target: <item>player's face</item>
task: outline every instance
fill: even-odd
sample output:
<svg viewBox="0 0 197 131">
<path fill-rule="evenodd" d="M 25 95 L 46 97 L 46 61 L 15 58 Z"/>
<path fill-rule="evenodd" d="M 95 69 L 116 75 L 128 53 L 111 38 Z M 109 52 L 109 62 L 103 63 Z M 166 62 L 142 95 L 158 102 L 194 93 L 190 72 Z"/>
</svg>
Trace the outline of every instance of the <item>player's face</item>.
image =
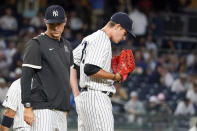
<svg viewBox="0 0 197 131">
<path fill-rule="evenodd" d="M 123 40 L 126 40 L 127 32 L 126 30 L 119 25 L 116 25 L 114 28 L 114 30 L 112 36 L 112 40 L 114 43 L 118 43 Z"/>
<path fill-rule="evenodd" d="M 46 24 L 47 26 L 47 30 L 49 34 L 50 34 L 52 38 L 57 39 L 59 39 L 60 38 L 62 33 L 64 29 L 65 23 L 49 23 L 51 24 Z"/>
</svg>

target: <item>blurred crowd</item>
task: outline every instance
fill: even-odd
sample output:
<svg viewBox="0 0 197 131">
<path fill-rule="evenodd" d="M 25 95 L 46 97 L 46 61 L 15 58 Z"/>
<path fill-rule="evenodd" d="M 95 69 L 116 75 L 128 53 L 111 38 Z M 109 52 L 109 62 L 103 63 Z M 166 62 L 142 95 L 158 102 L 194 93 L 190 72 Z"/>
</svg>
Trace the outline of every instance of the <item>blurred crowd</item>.
<svg viewBox="0 0 197 131">
<path fill-rule="evenodd" d="M 0 5 L 0 104 L 5 98 L 5 96 L 11 82 L 21 77 L 22 56 L 25 45 L 25 43 L 33 37 L 45 31 L 45 25 L 43 21 L 45 8 L 51 4 L 60 4 L 65 8 L 68 18 L 68 22 L 63 35 L 72 43 L 73 49 L 79 44 L 84 37 L 96 30 L 101 28 L 110 18 L 113 13 L 119 11 L 127 12 L 134 22 L 133 30 L 137 37 L 136 39 L 129 38 L 118 45 L 112 43 L 113 51 L 113 55 L 119 54 L 122 48 L 133 49 L 136 64 L 136 68 L 135 72 L 131 74 L 126 82 L 122 84 L 116 83 L 117 92 L 112 99 L 114 107 L 114 112 L 119 111 L 127 113 L 128 119 L 131 122 L 135 121 L 135 115 L 145 114 L 157 114 L 192 115 L 196 115 L 197 99 L 197 53 L 196 49 L 197 43 L 188 44 L 187 42 L 182 43 L 168 39 L 164 39 L 164 28 L 165 24 L 160 16 L 160 12 L 173 13 L 171 12 L 182 13 L 186 13 L 185 9 L 190 2 L 190 0 L 185 0 L 185 2 L 181 2 L 178 0 L 172 0 L 168 1 L 164 0 L 156 1 L 158 0 L 74 0 L 70 1 L 66 0 L 12 0 L 8 1 L 4 0 L 4 4 Z"/>
</svg>

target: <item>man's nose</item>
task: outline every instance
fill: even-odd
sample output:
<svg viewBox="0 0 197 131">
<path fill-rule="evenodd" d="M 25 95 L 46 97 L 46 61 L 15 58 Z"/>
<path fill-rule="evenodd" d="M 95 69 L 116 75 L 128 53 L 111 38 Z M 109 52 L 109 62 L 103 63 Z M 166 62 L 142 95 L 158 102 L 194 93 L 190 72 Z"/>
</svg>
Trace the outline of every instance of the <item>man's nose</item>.
<svg viewBox="0 0 197 131">
<path fill-rule="evenodd" d="M 60 29 L 59 28 L 59 26 L 57 25 L 53 28 L 56 30 Z"/>
</svg>

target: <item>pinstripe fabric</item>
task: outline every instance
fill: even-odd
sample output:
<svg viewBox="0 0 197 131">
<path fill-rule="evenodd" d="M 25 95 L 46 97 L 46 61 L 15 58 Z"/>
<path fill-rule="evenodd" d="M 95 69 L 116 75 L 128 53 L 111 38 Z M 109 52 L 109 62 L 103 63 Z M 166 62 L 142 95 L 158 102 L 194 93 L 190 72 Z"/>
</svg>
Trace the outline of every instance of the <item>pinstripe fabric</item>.
<svg viewBox="0 0 197 131">
<path fill-rule="evenodd" d="M 82 92 L 77 100 L 76 99 L 77 104 L 78 122 L 78 131 L 114 131 L 114 120 L 112 112 L 112 106 L 110 98 L 105 94 L 100 92 L 101 91 L 88 90 L 90 91 Z"/>
<path fill-rule="evenodd" d="M 111 72 L 111 64 L 112 52 L 110 39 L 108 37 L 103 31 L 99 30 L 98 31 L 84 38 L 81 44 L 73 51 L 74 59 L 74 63 L 80 66 L 80 84 L 81 88 L 88 87 L 88 91 L 86 91 L 82 92 L 79 96 L 75 98 L 76 105 L 76 109 L 78 114 L 78 131 L 114 131 L 114 120 L 112 112 L 112 105 L 109 97 L 105 94 L 100 91 L 107 91 L 115 93 L 116 89 L 112 86 L 113 82 L 112 80 L 101 79 L 97 78 L 89 77 L 84 73 L 84 68 L 85 64 L 91 64 L 96 65 L 100 67 L 104 70 L 108 72 Z"/>
<path fill-rule="evenodd" d="M 26 128 L 25 127 L 23 128 L 22 126 L 21 128 L 13 129 L 13 131 L 30 131 L 31 130 L 30 127 Z"/>
<path fill-rule="evenodd" d="M 16 111 L 16 113 L 14 119 L 13 129 L 18 131 L 22 131 L 22 130 L 24 131 L 24 128 L 28 131 L 29 127 L 30 128 L 29 124 L 28 126 L 24 120 L 23 114 L 24 112 L 24 107 L 22 103 L 21 102 L 21 92 L 20 79 L 19 79 L 15 81 L 11 84 L 11 85 L 6 96 L 6 98 L 3 103 L 3 106 L 11 109 L 15 111 Z"/>
<path fill-rule="evenodd" d="M 84 65 L 87 64 L 91 64 L 96 65 L 100 67 L 104 70 L 108 72 L 111 72 L 111 64 L 112 52 L 110 39 L 108 37 L 103 31 L 99 30 L 98 31 L 84 38 L 82 42 L 78 47 L 74 49 L 73 53 L 74 57 L 74 63 L 80 66 L 80 86 L 83 87 L 87 86 L 95 90 L 105 91 L 109 91 L 115 93 L 115 88 L 112 86 L 113 82 L 112 80 L 107 80 L 89 77 L 84 73 Z M 81 59 L 82 55 L 84 57 Z"/>
<path fill-rule="evenodd" d="M 65 112 L 54 110 L 44 109 L 40 109 L 42 110 L 34 110 L 34 114 L 35 120 L 31 128 L 31 131 L 67 131 L 67 120 Z"/>
<path fill-rule="evenodd" d="M 83 119 L 84 115 L 82 113 L 82 105 L 80 97 L 81 97 L 82 93 L 76 97 L 75 100 L 76 105 L 76 109 L 78 116 L 78 131 L 85 131 L 85 121 Z"/>
<path fill-rule="evenodd" d="M 20 79 L 19 79 L 12 83 L 12 84 L 10 87 L 6 96 L 6 99 L 4 100 L 3 105 L 4 106 L 13 110 L 16 111 L 16 114 L 14 118 L 14 123 L 13 127 L 14 131 L 67 131 L 67 120 L 65 112 L 54 110 L 45 109 L 39 110 L 34 110 L 34 114 L 35 120 L 32 127 L 28 126 L 24 120 L 24 107 L 22 103 L 21 105 L 21 92 Z"/>
</svg>

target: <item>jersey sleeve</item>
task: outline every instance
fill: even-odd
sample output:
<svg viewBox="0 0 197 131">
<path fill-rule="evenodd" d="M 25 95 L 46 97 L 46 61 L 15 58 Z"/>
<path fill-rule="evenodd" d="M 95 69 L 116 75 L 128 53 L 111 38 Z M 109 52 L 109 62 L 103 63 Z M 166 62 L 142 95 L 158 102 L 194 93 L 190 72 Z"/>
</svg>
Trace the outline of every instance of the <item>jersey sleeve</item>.
<svg viewBox="0 0 197 131">
<path fill-rule="evenodd" d="M 88 43 L 87 50 L 87 54 L 86 52 L 84 59 L 85 57 L 85 64 L 90 64 L 98 66 L 102 68 L 103 68 L 106 58 L 106 57 L 108 54 L 106 53 L 110 52 L 107 50 L 111 49 L 109 47 L 110 44 L 108 40 L 106 39 L 104 39 L 100 38 L 100 39 L 93 41 L 90 43 Z"/>
<path fill-rule="evenodd" d="M 73 56 L 74 64 L 77 64 L 75 65 L 80 66 L 81 59 L 82 53 L 83 47 L 84 49 L 83 40 L 82 43 L 77 46 L 73 51 Z"/>
<path fill-rule="evenodd" d="M 27 44 L 25 49 L 23 58 L 23 62 L 22 66 L 24 67 L 28 67 L 36 69 L 40 69 L 42 68 L 41 61 L 41 53 L 39 47 L 39 43 L 35 40 L 30 40 Z"/>
<path fill-rule="evenodd" d="M 3 103 L 3 106 L 7 108 L 9 108 L 15 111 L 17 110 L 17 107 L 20 102 L 21 102 L 20 99 L 21 98 L 20 95 L 19 89 L 16 84 L 12 84 L 9 89 L 7 93 L 6 98 Z M 20 86 L 19 84 L 18 86 Z"/>
</svg>

